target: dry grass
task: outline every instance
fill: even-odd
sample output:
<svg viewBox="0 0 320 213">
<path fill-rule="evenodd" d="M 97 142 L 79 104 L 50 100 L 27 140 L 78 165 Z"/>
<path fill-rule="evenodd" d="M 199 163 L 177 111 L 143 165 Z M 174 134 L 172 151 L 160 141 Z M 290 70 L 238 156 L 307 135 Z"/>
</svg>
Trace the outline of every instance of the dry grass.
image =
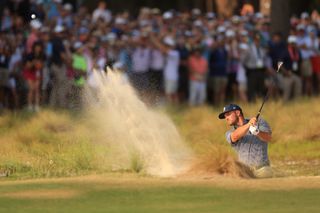
<svg viewBox="0 0 320 213">
<path fill-rule="evenodd" d="M 93 172 L 121 171 L 139 172 L 142 168 L 136 171 L 134 162 L 130 162 L 124 167 L 118 167 L 120 162 L 112 160 L 116 154 L 108 144 L 115 143 L 111 137 L 103 137 L 110 134 L 106 128 L 100 129 L 98 123 L 87 116 L 73 116 L 68 112 L 57 112 L 50 110 L 44 110 L 37 114 L 22 113 L 17 115 L 7 114 L 0 116 L 0 173 L 7 173 L 12 177 L 44 177 L 71 176 Z M 320 167 L 320 124 L 318 120 L 320 113 L 320 107 L 316 107 L 319 102 L 319 98 L 301 99 L 291 103 L 285 103 L 268 101 L 263 110 L 262 115 L 270 124 L 273 130 L 273 139 L 269 147 L 269 153 L 272 165 L 277 171 L 281 171 L 279 176 L 288 175 L 319 175 Z M 225 133 L 228 129 L 224 121 L 217 118 L 221 109 L 206 106 L 195 108 L 171 108 L 164 110 L 172 118 L 186 145 L 192 148 L 196 156 L 190 168 L 190 173 L 209 176 L 217 174 L 234 177 L 251 177 L 246 171 L 236 160 L 235 154 L 225 139 Z M 260 106 L 259 101 L 255 104 L 241 105 L 247 118 L 255 115 Z"/>
</svg>

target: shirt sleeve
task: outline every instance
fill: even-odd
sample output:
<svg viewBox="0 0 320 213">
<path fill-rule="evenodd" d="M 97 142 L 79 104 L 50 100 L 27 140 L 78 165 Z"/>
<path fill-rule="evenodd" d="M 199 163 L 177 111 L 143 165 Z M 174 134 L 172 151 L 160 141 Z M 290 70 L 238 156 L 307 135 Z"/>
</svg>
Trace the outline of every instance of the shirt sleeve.
<svg viewBox="0 0 320 213">
<path fill-rule="evenodd" d="M 258 126 L 259 124 L 259 130 L 263 132 L 270 133 L 271 135 L 272 131 L 270 125 L 263 119 L 259 119 Z"/>
<path fill-rule="evenodd" d="M 226 137 L 227 142 L 230 144 L 232 144 L 231 135 L 231 133 L 235 130 L 231 130 L 227 131 L 225 135 Z"/>
</svg>

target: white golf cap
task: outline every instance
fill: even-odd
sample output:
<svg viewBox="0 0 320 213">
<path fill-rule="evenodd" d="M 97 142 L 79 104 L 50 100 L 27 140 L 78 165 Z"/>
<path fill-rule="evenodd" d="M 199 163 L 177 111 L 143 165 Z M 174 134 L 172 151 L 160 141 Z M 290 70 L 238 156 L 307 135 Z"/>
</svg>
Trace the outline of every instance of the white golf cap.
<svg viewBox="0 0 320 213">
<path fill-rule="evenodd" d="M 173 16 L 172 12 L 168 11 L 164 13 L 163 16 L 164 19 L 172 19 L 173 17 Z"/>
<path fill-rule="evenodd" d="M 196 8 L 192 9 L 192 14 L 195 15 L 200 15 L 201 14 L 201 10 L 199 8 Z"/>
<path fill-rule="evenodd" d="M 249 46 L 247 45 L 249 44 L 241 43 L 239 46 L 240 49 L 244 50 L 248 50 Z"/>
<path fill-rule="evenodd" d="M 76 49 L 77 49 L 83 46 L 83 43 L 79 41 L 77 41 L 73 44 L 73 48 Z"/>
<path fill-rule="evenodd" d="M 195 20 L 193 23 L 193 25 L 199 27 L 203 26 L 203 24 L 201 20 Z"/>
<path fill-rule="evenodd" d="M 306 26 L 303 24 L 298 24 L 296 28 L 298 30 L 305 30 Z"/>
<path fill-rule="evenodd" d="M 215 13 L 211 12 L 208 12 L 206 15 L 206 16 L 208 19 L 212 19 L 215 18 Z"/>
<path fill-rule="evenodd" d="M 74 8 L 73 7 L 70 3 L 66 3 L 65 5 L 64 3 L 63 9 L 69 11 L 70 11 Z"/>
<path fill-rule="evenodd" d="M 111 32 L 107 34 L 106 37 L 107 41 L 115 41 L 117 37 L 117 35 L 115 33 Z"/>
<path fill-rule="evenodd" d="M 55 34 L 56 33 L 60 33 L 64 31 L 64 27 L 61 25 L 56 25 L 54 29 Z"/>
<path fill-rule="evenodd" d="M 121 17 L 117 17 L 115 20 L 115 24 L 121 25 L 126 24 L 126 19 L 125 19 Z"/>
<path fill-rule="evenodd" d="M 296 43 L 297 41 L 297 37 L 293 35 L 290 35 L 287 40 L 289 44 L 290 43 Z"/>
<path fill-rule="evenodd" d="M 217 32 L 220 33 L 224 33 L 226 30 L 227 29 L 223 26 L 219 26 L 217 29 Z"/>
<path fill-rule="evenodd" d="M 40 29 L 42 26 L 42 24 L 39 20 L 35 19 L 30 21 L 30 26 L 34 29 Z"/>
<path fill-rule="evenodd" d="M 235 32 L 233 30 L 229 29 L 228 29 L 225 34 L 227 38 L 228 37 L 231 38 L 229 37 L 234 37 L 235 36 Z"/>
<path fill-rule="evenodd" d="M 164 36 L 163 42 L 167 45 L 172 47 L 175 46 L 175 40 L 170 36 L 166 36 L 165 38 Z"/>
<path fill-rule="evenodd" d="M 303 12 L 300 17 L 301 19 L 305 19 L 309 18 L 309 14 L 307 12 Z"/>
</svg>

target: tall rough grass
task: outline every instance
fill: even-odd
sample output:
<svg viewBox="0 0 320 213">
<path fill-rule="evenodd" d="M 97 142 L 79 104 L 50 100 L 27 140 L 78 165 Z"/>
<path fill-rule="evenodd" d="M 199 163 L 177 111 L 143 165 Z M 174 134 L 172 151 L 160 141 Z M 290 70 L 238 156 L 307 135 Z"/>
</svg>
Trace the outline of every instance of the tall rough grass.
<svg viewBox="0 0 320 213">
<path fill-rule="evenodd" d="M 100 169 L 99 158 L 97 147 L 91 142 L 91 137 L 90 130 L 77 119 L 73 119 L 71 115 L 65 112 L 54 112 L 49 110 L 45 110 L 37 114 L 26 116 L 22 114 L 18 115 L 8 114 L 0 118 L 1 128 L 1 132 L 0 141 L 1 145 L 0 154 L 0 172 L 13 176 L 43 177 L 56 176 L 67 176 L 76 175 Z"/>
<path fill-rule="evenodd" d="M 105 138 L 106 133 L 101 131 L 94 121 L 86 116 L 74 116 L 71 112 L 62 111 L 44 110 L 39 113 L 33 114 L 22 112 L 15 114 L 6 113 L 0 116 L 0 174 L 15 178 L 32 177 L 52 177 L 82 175 L 82 174 L 107 172 L 117 170 L 135 172 L 143 172 L 144 162 L 138 154 L 132 152 L 131 160 L 125 164 L 113 161 L 117 152 L 107 145 L 110 138 Z M 284 103 L 277 101 L 268 101 L 262 112 L 262 117 L 270 123 L 273 131 L 273 138 L 269 147 L 269 154 L 272 166 L 285 171 L 291 175 L 320 175 L 320 124 L 318 120 L 320 113 L 319 98 L 303 98 L 294 102 Z M 192 172 L 217 173 L 238 176 L 246 176 L 236 161 L 236 155 L 225 139 L 225 133 L 229 128 L 224 121 L 217 118 L 221 108 L 205 106 L 196 108 L 181 107 L 177 108 L 169 108 L 165 110 L 174 121 L 185 143 L 193 149 L 197 156 L 197 160 L 193 163 Z M 255 116 L 261 104 L 258 100 L 257 104 L 247 104 L 241 106 L 246 117 Z"/>
</svg>

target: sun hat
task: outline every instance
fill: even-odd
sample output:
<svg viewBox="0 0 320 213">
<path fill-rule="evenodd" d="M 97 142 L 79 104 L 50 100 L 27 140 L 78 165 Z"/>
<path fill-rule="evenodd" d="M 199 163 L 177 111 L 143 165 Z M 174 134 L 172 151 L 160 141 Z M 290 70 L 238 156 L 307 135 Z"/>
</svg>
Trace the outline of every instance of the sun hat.
<svg viewBox="0 0 320 213">
<path fill-rule="evenodd" d="M 232 111 L 238 110 L 241 111 L 243 110 L 237 105 L 235 104 L 229 104 L 227 105 L 223 108 L 223 112 L 220 113 L 218 117 L 220 118 L 218 119 L 224 119 L 225 117 L 225 113 Z"/>
</svg>

